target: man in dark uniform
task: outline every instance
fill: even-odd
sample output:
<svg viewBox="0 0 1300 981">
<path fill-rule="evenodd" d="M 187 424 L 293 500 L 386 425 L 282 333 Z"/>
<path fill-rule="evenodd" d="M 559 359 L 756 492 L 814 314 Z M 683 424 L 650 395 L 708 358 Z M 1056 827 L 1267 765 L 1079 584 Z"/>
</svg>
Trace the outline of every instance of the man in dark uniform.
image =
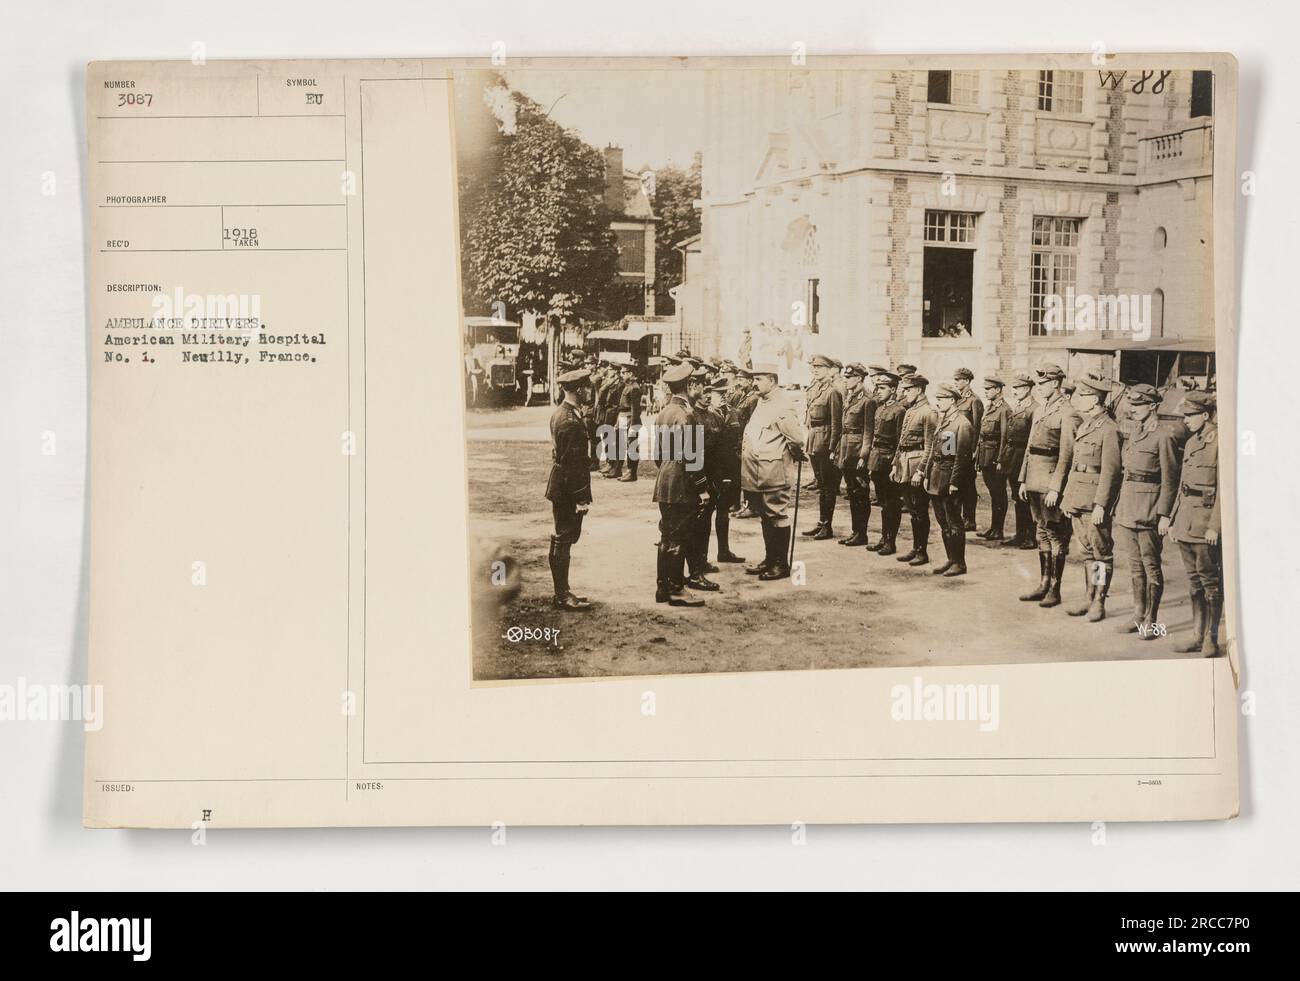
<svg viewBox="0 0 1300 981">
<path fill-rule="evenodd" d="M 1007 478 L 1001 462 L 1006 451 L 1011 411 L 1003 399 L 1004 381 L 995 374 L 984 378 L 984 389 L 987 405 L 977 429 L 978 439 L 975 464 L 989 493 L 991 508 L 990 527 L 979 536 L 990 542 L 1001 542 L 1004 537 L 1004 524 L 1008 501 Z"/>
<path fill-rule="evenodd" d="M 703 470 L 707 491 L 695 513 L 692 547 L 687 552 L 689 576 L 684 584 L 691 589 L 713 592 L 720 589 L 719 584 L 707 578 L 707 573 L 719 571 L 708 560 L 712 523 L 719 499 L 724 466 L 721 440 L 724 423 L 722 417 L 710 409 L 705 389 L 709 373 L 706 368 L 701 367 L 693 371 L 687 385 L 687 397 L 703 440 L 701 446 Z"/>
<path fill-rule="evenodd" d="M 899 440 L 891 476 L 900 496 L 907 502 L 912 534 L 912 547 L 908 552 L 898 556 L 897 561 L 919 566 L 928 563 L 928 537 L 930 530 L 929 496 L 923 483 L 925 462 L 930 453 L 938 418 L 926 395 L 927 378 L 914 372 L 900 381 L 902 404 L 907 407 L 900 426 Z"/>
<path fill-rule="evenodd" d="M 1174 508 L 1170 536 L 1178 545 L 1188 575 L 1193 613 L 1192 636 L 1174 648 L 1181 653 L 1199 653 L 1208 657 L 1219 656 L 1218 632 L 1223 606 L 1221 522 L 1217 426 L 1210 420 L 1216 401 L 1212 394 L 1189 391 L 1181 405 L 1184 422 L 1190 434 L 1184 446 L 1179 493 Z"/>
<path fill-rule="evenodd" d="M 966 367 L 960 367 L 953 373 L 953 387 L 957 394 L 956 408 L 964 413 L 971 424 L 973 433 L 980 434 L 984 408 L 983 404 L 970 388 L 974 373 Z M 962 502 L 963 524 L 964 531 L 974 531 L 976 527 L 977 488 L 976 487 L 975 446 L 973 443 L 971 466 L 963 468 Z"/>
<path fill-rule="evenodd" d="M 974 433 L 968 417 L 957 405 L 960 393 L 953 385 L 939 385 L 936 391 L 936 407 L 938 414 L 934 436 L 922 470 L 924 486 L 930 497 L 935 516 L 940 526 L 947 559 L 945 564 L 932 570 L 932 574 L 954 577 L 966 574 L 965 554 L 966 534 L 963 522 L 961 489 L 966 472 L 973 467 Z"/>
<path fill-rule="evenodd" d="M 731 383 L 724 375 L 712 383 L 707 394 L 710 409 L 720 420 L 720 430 L 711 446 L 716 466 L 714 494 L 715 502 L 715 528 L 717 539 L 717 562 L 722 563 L 742 563 L 744 558 L 733 553 L 729 546 L 730 511 L 740 496 L 740 454 L 743 429 L 739 421 L 740 415 L 738 407 L 729 403 L 728 399 Z"/>
<path fill-rule="evenodd" d="M 1011 387 L 1013 404 L 1009 405 L 1006 426 L 1007 436 L 1000 465 L 1010 487 L 1010 496 L 1015 512 L 1015 534 L 1004 546 L 1028 550 L 1037 548 L 1036 533 L 1028 502 L 1022 498 L 1020 477 L 1035 406 L 1032 396 L 1034 378 L 1024 372 L 1015 374 Z"/>
<path fill-rule="evenodd" d="M 832 523 L 838 489 L 841 477 L 835 455 L 842 429 L 843 403 L 841 395 L 832 378 L 833 362 L 827 356 L 817 355 L 811 360 L 817 383 L 808 389 L 807 420 L 808 443 L 806 451 L 812 462 L 819 496 L 819 521 L 813 528 L 805 530 L 802 534 L 815 540 L 825 540 L 833 537 Z"/>
<path fill-rule="evenodd" d="M 733 398 L 737 417 L 736 421 L 742 436 L 754 411 L 760 400 L 760 395 L 754 384 L 753 375 L 748 366 L 744 367 L 737 366 L 737 381 Z M 733 509 L 732 516 L 739 519 L 760 517 L 751 507 L 742 491 L 740 504 Z"/>
<path fill-rule="evenodd" d="M 1112 518 L 1119 494 L 1122 476 L 1120 438 L 1118 428 L 1105 410 L 1105 399 L 1112 386 L 1109 380 L 1094 375 L 1077 379 L 1074 406 L 1081 418 L 1074 434 L 1070 475 L 1061 504 L 1062 510 L 1071 516 L 1075 538 L 1079 543 L 1084 560 L 1085 590 L 1081 602 L 1066 610 L 1070 616 L 1087 616 L 1088 622 L 1097 622 L 1105 618 L 1105 602 L 1114 572 Z"/>
<path fill-rule="evenodd" d="M 622 384 L 617 407 L 617 423 L 620 434 L 619 447 L 632 447 L 637 445 L 641 426 L 642 404 L 642 390 L 638 380 L 637 367 L 629 364 L 621 368 Z M 623 460 L 619 457 L 614 464 L 615 474 L 621 482 L 635 482 L 637 478 L 639 460 L 636 451 L 629 450 L 625 473 L 623 473 Z"/>
<path fill-rule="evenodd" d="M 847 396 L 844 406 L 842 432 L 836 454 L 836 463 L 844 478 L 851 523 L 851 536 L 839 540 L 839 544 L 854 547 L 868 544 L 867 525 L 870 514 L 870 494 L 865 463 L 860 457 L 865 432 L 874 422 L 874 404 L 867 396 L 864 384 L 867 369 L 859 363 L 849 363 L 844 369 Z"/>
<path fill-rule="evenodd" d="M 907 408 L 896 396 L 896 389 L 899 379 L 895 373 L 882 370 L 876 376 L 877 406 L 874 413 L 871 439 L 865 442 L 859 457 L 865 456 L 867 467 L 881 512 L 881 537 L 875 545 L 867 545 L 868 550 L 883 556 L 896 554 L 896 536 L 901 520 L 901 504 L 898 491 L 891 476 L 903 417 Z"/>
<path fill-rule="evenodd" d="M 1036 602 L 1043 608 L 1060 605 L 1060 581 L 1067 559 L 1072 530 L 1069 518 L 1060 510 L 1059 503 L 1067 480 L 1075 415 L 1061 389 L 1065 374 L 1057 364 L 1045 363 L 1036 368 L 1036 387 L 1040 402 L 1034 413 L 1026 452 L 1020 474 L 1020 497 L 1028 501 L 1037 530 L 1041 577 L 1038 586 L 1030 592 L 1019 597 L 1021 601 Z"/>
<path fill-rule="evenodd" d="M 553 581 L 554 596 L 553 605 L 559 609 L 575 612 L 588 610 L 591 603 L 571 592 L 569 582 L 571 548 L 580 538 L 583 520 L 592 502 L 586 425 L 579 407 L 591 397 L 590 373 L 585 368 L 564 373 L 557 378 L 565 397 L 551 415 L 550 430 L 553 447 L 553 461 L 544 495 L 552 504 L 554 531 L 550 539 L 548 561 Z"/>
<path fill-rule="evenodd" d="M 671 397 L 655 419 L 655 447 L 658 463 L 653 500 L 659 504 L 660 514 L 655 600 L 676 607 L 703 607 L 704 601 L 684 593 L 685 566 L 692 544 L 702 496 L 707 496 L 707 484 L 703 469 L 688 470 L 687 448 L 698 453 L 697 428 L 698 422 L 687 398 L 688 381 L 693 370 L 688 363 L 672 366 L 662 377 Z"/>
<path fill-rule="evenodd" d="M 1158 617 L 1163 590 L 1162 551 L 1163 537 L 1168 531 L 1178 489 L 1179 467 L 1174 437 L 1159 422 L 1156 412 L 1161 397 L 1151 385 L 1134 385 L 1128 392 L 1129 415 L 1139 428 L 1133 435 L 1122 441 L 1123 480 L 1115 517 L 1117 533 L 1128 553 L 1134 601 L 1133 617 L 1118 629 L 1125 633 L 1137 632 L 1143 640 L 1149 640 L 1167 632 Z"/>
</svg>

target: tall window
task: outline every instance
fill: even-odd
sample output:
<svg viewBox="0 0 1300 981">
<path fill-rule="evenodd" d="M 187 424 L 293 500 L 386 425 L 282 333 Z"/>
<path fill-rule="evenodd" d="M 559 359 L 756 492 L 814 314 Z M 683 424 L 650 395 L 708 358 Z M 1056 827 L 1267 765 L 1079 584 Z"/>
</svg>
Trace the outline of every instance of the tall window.
<svg viewBox="0 0 1300 981">
<path fill-rule="evenodd" d="M 979 73 L 975 71 L 929 71 L 928 76 L 928 101 L 932 103 L 974 106 L 979 104 Z"/>
<path fill-rule="evenodd" d="M 1213 116 L 1213 73 L 1209 71 L 1198 71 L 1192 72 L 1192 79 L 1190 109 L 1190 118 Z"/>
<path fill-rule="evenodd" d="M 1079 71 L 1044 70 L 1039 72 L 1038 93 L 1038 110 L 1079 115 L 1083 110 L 1084 74 Z"/>
<path fill-rule="evenodd" d="M 925 214 L 922 280 L 922 336 L 928 338 L 969 338 L 972 334 L 973 295 L 976 215 L 972 213 L 927 210 Z"/>
<path fill-rule="evenodd" d="M 617 229 L 615 233 L 618 252 L 618 272 L 623 273 L 645 274 L 645 235 L 643 230 Z"/>
<path fill-rule="evenodd" d="M 1050 332 L 1046 319 L 1049 297 L 1058 297 L 1059 318 L 1054 326 L 1072 331 L 1074 324 L 1073 301 L 1067 298 L 1067 291 L 1077 286 L 1078 246 L 1081 220 L 1076 218 L 1041 217 L 1034 216 L 1032 236 L 1030 334 L 1034 336 L 1047 336 Z"/>
<path fill-rule="evenodd" d="M 819 279 L 811 278 L 806 281 L 805 294 L 805 306 L 807 318 L 807 325 L 809 333 L 819 333 L 819 316 L 820 304 Z"/>
</svg>

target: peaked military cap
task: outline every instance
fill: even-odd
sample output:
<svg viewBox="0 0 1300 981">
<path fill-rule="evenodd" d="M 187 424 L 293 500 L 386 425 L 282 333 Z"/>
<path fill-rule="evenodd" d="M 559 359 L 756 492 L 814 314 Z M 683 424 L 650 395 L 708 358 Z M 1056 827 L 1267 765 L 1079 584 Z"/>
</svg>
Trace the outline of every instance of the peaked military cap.
<svg viewBox="0 0 1300 981">
<path fill-rule="evenodd" d="M 557 380 L 559 384 L 565 387 L 575 387 L 580 385 L 589 381 L 591 376 L 589 371 L 585 369 L 574 369 L 566 372 L 558 376 Z"/>
<path fill-rule="evenodd" d="M 1216 398 L 1210 393 L 1199 391 L 1190 391 L 1185 395 L 1180 408 L 1183 415 L 1188 415 L 1212 412 L 1216 405 Z"/>
<path fill-rule="evenodd" d="M 970 369 L 963 366 L 956 369 L 953 374 L 954 381 L 955 379 L 973 380 L 974 376 L 972 371 Z"/>
<path fill-rule="evenodd" d="M 1138 384 L 1129 388 L 1127 395 L 1130 404 L 1139 405 L 1158 404 L 1161 400 L 1160 395 L 1154 387 L 1148 384 Z"/>
<path fill-rule="evenodd" d="M 689 364 L 683 363 L 673 365 L 663 372 L 662 380 L 666 383 L 671 384 L 676 384 L 685 381 L 692 376 L 693 370 Z"/>
</svg>

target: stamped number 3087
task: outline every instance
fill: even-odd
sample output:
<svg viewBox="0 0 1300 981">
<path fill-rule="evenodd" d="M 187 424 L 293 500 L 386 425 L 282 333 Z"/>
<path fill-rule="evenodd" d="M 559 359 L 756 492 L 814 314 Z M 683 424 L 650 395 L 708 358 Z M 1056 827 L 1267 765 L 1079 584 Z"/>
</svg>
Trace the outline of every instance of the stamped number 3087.
<svg viewBox="0 0 1300 981">
<path fill-rule="evenodd" d="M 530 642 L 537 642 L 550 643 L 558 646 L 560 633 L 559 628 L 520 626 L 515 625 L 507 628 L 502 637 L 511 643 Z"/>
</svg>

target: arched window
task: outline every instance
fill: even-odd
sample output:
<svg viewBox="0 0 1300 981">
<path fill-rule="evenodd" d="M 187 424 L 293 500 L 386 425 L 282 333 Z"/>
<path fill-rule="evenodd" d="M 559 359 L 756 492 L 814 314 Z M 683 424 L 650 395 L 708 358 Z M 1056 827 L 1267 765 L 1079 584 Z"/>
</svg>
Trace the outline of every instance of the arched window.
<svg viewBox="0 0 1300 981">
<path fill-rule="evenodd" d="M 1162 289 L 1156 288 L 1152 294 L 1151 313 L 1151 336 L 1161 338 L 1164 334 L 1164 303 L 1165 297 Z"/>
<path fill-rule="evenodd" d="M 1158 226 L 1155 230 L 1153 238 L 1153 248 L 1156 250 L 1161 250 L 1165 248 L 1167 244 L 1167 230 L 1162 226 Z"/>
</svg>

